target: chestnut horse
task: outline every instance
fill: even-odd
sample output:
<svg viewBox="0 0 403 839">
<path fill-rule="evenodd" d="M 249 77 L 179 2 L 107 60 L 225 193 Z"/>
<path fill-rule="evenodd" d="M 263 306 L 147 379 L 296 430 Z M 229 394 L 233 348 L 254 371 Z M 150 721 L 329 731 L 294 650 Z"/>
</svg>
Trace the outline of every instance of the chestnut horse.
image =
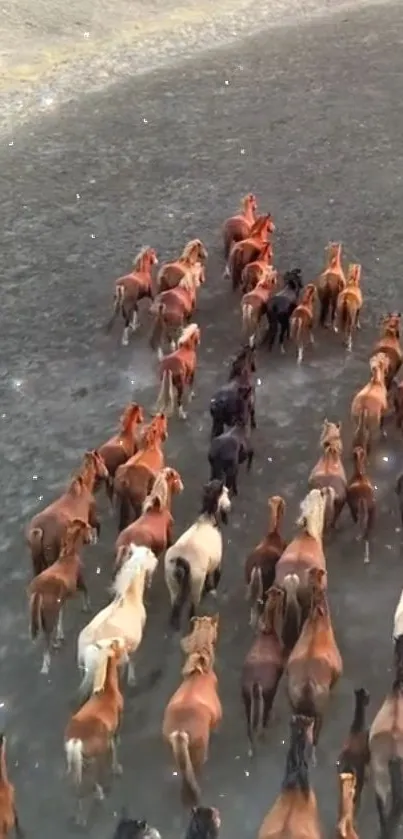
<svg viewBox="0 0 403 839">
<path fill-rule="evenodd" d="M 34 574 L 40 573 L 57 559 L 60 553 L 62 539 L 68 523 L 77 518 L 89 523 L 94 530 L 93 539 L 94 544 L 99 536 L 100 524 L 96 512 L 96 507 L 93 492 L 98 479 L 109 481 L 108 469 L 98 451 L 94 450 L 86 453 L 79 473 L 73 478 L 65 492 L 57 499 L 42 511 L 34 516 L 26 529 L 26 536 L 31 552 Z"/>
<path fill-rule="evenodd" d="M 0 733 L 0 835 L 1 839 L 5 839 L 14 828 L 16 839 L 23 839 L 24 834 L 21 828 L 15 801 L 15 789 L 8 779 L 7 765 L 6 760 L 6 737 L 4 733 Z"/>
<path fill-rule="evenodd" d="M 141 300 L 146 298 L 153 299 L 152 280 L 152 269 L 158 262 L 156 251 L 149 247 L 145 247 L 138 254 L 134 262 L 133 271 L 115 281 L 114 308 L 112 317 L 108 324 L 108 331 L 112 326 L 116 318 L 120 314 L 124 323 L 124 328 L 122 338 L 122 346 L 128 346 L 130 333 L 135 332 L 139 324 L 138 305 Z"/>
<path fill-rule="evenodd" d="M 312 720 L 303 716 L 293 716 L 290 725 L 291 732 L 289 748 L 286 763 L 286 768 L 281 791 L 270 810 L 267 814 L 258 832 L 258 839 L 323 839 L 324 834 L 321 826 L 316 796 L 309 782 L 308 766 Z"/>
<path fill-rule="evenodd" d="M 300 506 L 300 514 L 296 523 L 301 530 L 288 545 L 276 565 L 275 584 L 283 588 L 286 594 L 283 628 L 283 640 L 287 649 L 292 650 L 299 636 L 302 622 L 308 611 L 311 600 L 311 591 L 308 581 L 308 573 L 310 568 L 325 569 L 326 563 L 322 542 L 326 511 L 329 497 L 334 498 L 334 492 L 332 488 L 327 487 L 322 489 L 312 489 L 302 502 Z"/>
<path fill-rule="evenodd" d="M 208 251 L 199 239 L 188 241 L 181 255 L 177 260 L 163 264 L 158 274 L 156 283 L 158 292 L 163 292 L 178 286 L 180 281 L 189 274 L 197 278 L 198 282 L 197 285 L 205 283 L 204 264 L 208 256 Z"/>
<path fill-rule="evenodd" d="M 241 285 L 241 289 L 244 294 L 253 291 L 259 281 L 264 279 L 271 275 L 275 276 L 277 281 L 277 273 L 272 264 L 273 260 L 273 248 L 271 242 L 267 242 L 260 253 L 258 259 L 246 265 L 242 272 Z"/>
<path fill-rule="evenodd" d="M 254 194 L 250 193 L 243 197 L 241 201 L 240 210 L 238 214 L 227 219 L 224 223 L 222 232 L 223 234 L 225 259 L 228 259 L 231 248 L 234 243 L 244 240 L 247 238 L 256 219 L 257 205 L 257 201 Z"/>
<path fill-rule="evenodd" d="M 299 303 L 294 310 L 290 318 L 290 340 L 295 342 L 297 350 L 297 362 L 301 363 L 303 359 L 305 343 L 308 342 L 313 346 L 314 342 L 313 328 L 314 322 L 314 307 L 317 294 L 317 290 L 315 285 L 311 283 L 305 286 L 301 299 Z"/>
<path fill-rule="evenodd" d="M 327 248 L 327 263 L 325 268 L 318 280 L 317 287 L 320 306 L 320 313 L 319 320 L 320 326 L 327 327 L 327 319 L 329 315 L 331 324 L 334 329 L 337 304 L 337 300 L 340 293 L 346 286 L 346 281 L 341 261 L 342 246 L 340 243 L 330 242 Z"/>
<path fill-rule="evenodd" d="M 370 445 L 372 448 L 372 442 L 375 434 L 378 430 L 384 438 L 386 435 L 384 428 L 384 420 L 388 405 L 388 398 L 385 380 L 389 364 L 387 356 L 383 353 L 379 353 L 370 359 L 371 378 L 368 384 L 363 388 L 354 396 L 351 407 L 351 415 L 352 419 L 362 423 L 363 419 L 363 412 L 366 411 L 366 422 L 370 437 Z"/>
<path fill-rule="evenodd" d="M 375 501 L 375 490 L 373 485 L 366 472 L 366 454 L 364 449 L 360 447 L 355 447 L 353 451 L 354 469 L 353 473 L 347 485 L 347 503 L 354 523 L 359 525 L 359 534 L 358 538 L 362 540 L 364 544 L 364 563 L 369 563 L 370 559 L 370 539 L 372 532 L 374 523 L 376 506 Z"/>
<path fill-rule="evenodd" d="M 103 459 L 111 479 L 114 478 L 117 468 L 128 460 L 138 449 L 138 436 L 139 427 L 144 421 L 144 416 L 143 409 L 136 403 L 129 403 L 125 409 L 120 419 L 120 426 L 119 431 L 98 448 L 98 452 Z"/>
<path fill-rule="evenodd" d="M 386 374 L 386 387 L 389 389 L 402 364 L 403 358 L 403 352 L 400 343 L 400 325 L 401 313 L 390 313 L 382 317 L 380 335 L 371 353 L 371 358 L 381 353 L 388 357 L 389 363 Z"/>
<path fill-rule="evenodd" d="M 232 280 L 232 285 L 234 291 L 240 286 L 242 276 L 242 272 L 245 266 L 258 258 L 267 242 L 268 235 L 274 232 L 275 228 L 271 214 L 267 214 L 257 218 L 246 239 L 234 244 L 229 255 L 228 264 L 228 272 Z"/>
<path fill-rule="evenodd" d="M 360 314 L 363 303 L 363 295 L 360 287 L 361 275 L 361 265 L 357 264 L 349 264 L 346 285 L 346 286 L 339 294 L 337 299 L 336 314 L 336 318 L 339 326 L 335 326 L 335 331 L 341 330 L 343 334 L 348 352 L 352 350 L 352 338 L 354 329 L 360 329 Z"/>
<path fill-rule="evenodd" d="M 217 689 L 217 678 L 214 672 L 215 647 L 218 630 L 218 616 L 210 618 L 195 618 L 193 632 L 182 641 L 182 648 L 188 656 L 182 671 L 183 681 L 170 700 L 164 712 L 162 732 L 165 741 L 171 748 L 175 764 L 180 775 L 182 784 L 181 796 L 184 806 L 198 806 L 201 794 L 197 777 L 203 765 L 207 761 L 210 733 L 222 720 L 222 708 Z"/>
<path fill-rule="evenodd" d="M 170 340 L 170 347 L 173 352 L 176 347 L 175 342 L 180 332 L 189 320 L 194 312 L 196 301 L 196 289 L 200 286 L 197 278 L 188 273 L 180 281 L 178 285 L 174 288 L 159 294 L 151 310 L 155 317 L 150 343 L 152 349 L 156 349 L 161 354 L 161 345 L 165 337 Z"/>
<path fill-rule="evenodd" d="M 170 512 L 172 495 L 180 494 L 184 488 L 180 475 L 174 468 L 165 467 L 157 473 L 151 492 L 144 501 L 141 516 L 135 522 L 124 529 L 120 534 L 115 545 L 116 552 L 115 569 L 119 570 L 127 555 L 128 549 L 132 544 L 148 546 L 158 558 L 169 548 L 173 541 L 173 529 L 174 519 Z"/>
<path fill-rule="evenodd" d="M 162 448 L 162 444 L 168 437 L 166 417 L 162 412 L 155 416 L 143 435 L 140 449 L 122 465 L 116 471 L 114 481 L 114 492 L 118 499 L 119 507 L 119 530 L 123 530 L 129 523 L 132 515 L 137 519 L 141 514 L 142 505 L 152 488 L 157 472 L 164 467 L 164 454 Z"/>
<path fill-rule="evenodd" d="M 310 568 L 308 577 L 311 596 L 311 606 L 300 635 L 287 661 L 288 694 L 291 706 L 295 713 L 302 713 L 314 719 L 313 736 L 313 757 L 318 742 L 323 720 L 323 715 L 331 690 L 341 675 L 343 668 L 343 662 L 334 635 L 324 583 L 326 572 L 323 568 Z"/>
<path fill-rule="evenodd" d="M 275 567 L 280 557 L 283 553 L 287 545 L 281 534 L 281 528 L 285 510 L 285 500 L 279 496 L 273 496 L 268 499 L 269 517 L 267 535 L 256 546 L 247 558 L 245 565 L 246 596 L 250 604 L 250 625 L 255 628 L 260 613 L 263 607 L 268 589 L 273 585 L 275 577 Z"/>
<path fill-rule="evenodd" d="M 257 284 L 252 291 L 244 294 L 241 302 L 242 320 L 242 326 L 245 337 L 251 337 L 253 341 L 256 340 L 256 335 L 262 316 L 266 310 L 266 304 L 276 288 L 277 284 L 277 273 L 270 267 L 265 276 L 259 280 Z"/>
<path fill-rule="evenodd" d="M 341 436 L 341 422 L 332 423 L 325 419 L 322 428 L 320 442 L 323 454 L 312 470 L 308 480 L 309 489 L 331 487 L 334 491 L 334 496 L 328 499 L 328 507 L 326 513 L 326 527 L 334 527 L 345 504 L 347 491 L 347 479 L 342 461 L 343 446 Z"/>
<path fill-rule="evenodd" d="M 160 370 L 161 386 L 158 396 L 155 410 L 162 410 L 169 417 L 173 415 L 175 408 L 175 395 L 178 414 L 179 418 L 186 419 L 187 415 L 182 406 L 186 388 L 190 388 L 188 399 L 189 403 L 194 397 L 193 387 L 197 360 L 197 348 L 200 343 L 200 330 L 197 324 L 193 323 L 184 328 L 178 342 L 178 346 L 175 351 L 165 356 L 160 357 Z"/>
</svg>

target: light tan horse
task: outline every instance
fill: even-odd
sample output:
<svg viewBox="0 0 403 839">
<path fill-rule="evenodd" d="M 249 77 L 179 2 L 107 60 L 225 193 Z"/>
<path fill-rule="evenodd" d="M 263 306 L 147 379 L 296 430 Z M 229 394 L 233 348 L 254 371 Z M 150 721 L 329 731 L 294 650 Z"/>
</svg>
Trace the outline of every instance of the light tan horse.
<svg viewBox="0 0 403 839">
<path fill-rule="evenodd" d="M 82 683 L 82 690 L 86 689 L 87 682 L 93 671 L 94 664 L 98 659 L 98 646 L 107 646 L 115 639 L 125 652 L 128 669 L 128 684 L 135 684 L 135 672 L 133 658 L 141 642 L 147 617 L 144 602 L 144 592 L 146 585 L 149 585 L 159 562 L 151 550 L 144 546 L 133 545 L 131 555 L 124 564 L 115 579 L 112 588 L 114 597 L 111 603 L 99 612 L 79 634 L 78 643 L 78 664 L 87 671 Z"/>
<path fill-rule="evenodd" d="M 205 282 L 204 265 L 209 253 L 200 239 L 195 239 L 188 242 L 184 248 L 182 253 L 178 259 L 172 262 L 168 262 L 163 264 L 158 274 L 156 281 L 158 292 L 162 292 L 177 287 L 182 279 L 189 274 L 197 280 L 197 286 Z"/>
<path fill-rule="evenodd" d="M 298 364 L 302 363 L 305 348 L 305 344 L 309 342 L 313 347 L 314 341 L 313 329 L 314 323 L 314 307 L 317 294 L 316 287 L 312 282 L 303 289 L 301 300 L 292 313 L 290 320 L 290 340 L 296 345 L 297 351 L 297 360 Z"/>
<path fill-rule="evenodd" d="M 336 832 L 336 839 L 360 839 L 354 827 L 354 804 L 356 785 L 356 776 L 352 773 L 342 773 L 338 775 L 339 785 L 339 814 Z"/>
<path fill-rule="evenodd" d="M 267 302 L 277 286 L 277 273 L 272 266 L 266 265 L 267 269 L 264 275 L 259 281 L 252 291 L 244 294 L 241 301 L 242 323 L 242 327 L 244 335 L 254 341 L 256 340 L 256 334 Z"/>
<path fill-rule="evenodd" d="M 357 423 L 362 422 L 363 411 L 366 411 L 366 421 L 370 436 L 370 442 L 371 448 L 373 439 L 376 433 L 380 431 L 382 437 L 386 436 L 384 429 L 384 420 L 388 405 L 388 397 L 386 385 L 386 376 L 389 364 L 389 360 L 385 354 L 380 353 L 370 358 L 370 363 L 371 377 L 369 383 L 354 396 L 351 407 L 351 416 Z"/>
<path fill-rule="evenodd" d="M 309 489 L 331 487 L 334 491 L 334 497 L 328 499 L 328 507 L 326 513 L 326 526 L 334 527 L 346 501 L 347 479 L 342 460 L 343 446 L 341 436 L 341 422 L 333 423 L 325 419 L 321 432 L 320 443 L 323 453 L 312 470 L 308 480 Z"/>
<path fill-rule="evenodd" d="M 363 303 L 363 295 L 360 287 L 361 275 L 361 265 L 351 263 L 348 268 L 347 281 L 346 287 L 341 291 L 337 299 L 336 316 L 337 326 L 335 326 L 335 331 L 341 330 L 343 334 L 348 352 L 352 350 L 352 338 L 354 329 L 360 330 L 360 314 Z"/>
<path fill-rule="evenodd" d="M 227 219 L 224 223 L 222 232 L 224 243 L 224 251 L 225 257 L 227 260 L 233 243 L 246 239 L 256 219 L 257 207 L 257 200 L 252 192 L 242 198 L 240 206 L 239 213 Z"/>
<path fill-rule="evenodd" d="M 193 630 L 190 636 L 183 639 L 181 646 L 187 657 L 182 673 L 183 681 L 168 703 L 164 713 L 162 732 L 165 741 L 171 748 L 175 764 L 180 774 L 182 783 L 181 797 L 185 806 L 197 806 L 200 799 L 200 790 L 197 777 L 203 765 L 207 761 L 210 733 L 222 720 L 222 708 L 217 689 L 217 678 L 214 672 L 215 647 L 218 631 L 218 616 L 193 619 Z"/>
<path fill-rule="evenodd" d="M 327 262 L 324 270 L 318 280 L 317 285 L 320 308 L 319 324 L 323 327 L 327 327 L 327 320 L 329 315 L 331 325 L 334 329 L 335 324 L 337 301 L 339 294 L 346 286 L 346 280 L 341 261 L 342 246 L 341 243 L 331 242 L 327 247 Z"/>
</svg>

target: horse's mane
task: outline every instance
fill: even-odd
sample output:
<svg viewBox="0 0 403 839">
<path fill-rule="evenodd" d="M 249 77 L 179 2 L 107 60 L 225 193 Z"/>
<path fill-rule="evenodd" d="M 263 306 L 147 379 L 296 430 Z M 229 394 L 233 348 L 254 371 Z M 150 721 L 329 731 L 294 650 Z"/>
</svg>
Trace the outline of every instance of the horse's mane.
<svg viewBox="0 0 403 839">
<path fill-rule="evenodd" d="M 131 428 L 133 416 L 138 409 L 137 403 L 130 403 L 125 409 L 120 419 L 120 432 L 123 434 L 127 433 Z"/>
<path fill-rule="evenodd" d="M 166 474 L 168 469 L 164 468 L 158 472 L 158 473 L 150 493 L 145 500 L 142 507 L 142 513 L 152 510 L 156 505 L 157 501 L 160 510 L 161 510 L 167 507 L 169 496 L 169 489 Z"/>
<path fill-rule="evenodd" d="M 299 790 L 308 798 L 310 788 L 308 770 L 308 765 L 306 757 L 306 718 L 298 716 L 292 718 L 291 725 L 291 740 L 287 756 L 285 773 L 282 786 L 284 792 Z"/>
<path fill-rule="evenodd" d="M 320 444 L 325 454 L 329 453 L 335 456 L 341 456 L 343 449 L 343 444 L 341 438 L 339 427 L 334 423 L 325 421 L 322 428 L 320 440 Z"/>
<path fill-rule="evenodd" d="M 178 284 L 178 288 L 182 288 L 189 292 L 194 290 L 196 288 L 197 280 L 196 275 L 189 271 L 183 275 Z"/>
<path fill-rule="evenodd" d="M 198 330 L 198 325 L 194 323 L 191 323 L 184 328 L 179 339 L 177 344 L 178 348 L 183 346 L 195 335 Z"/>
<path fill-rule="evenodd" d="M 189 241 L 185 246 L 182 252 L 181 256 L 181 260 L 187 261 L 193 254 L 196 248 L 198 248 L 201 243 L 199 239 L 195 239 Z"/>
<path fill-rule="evenodd" d="M 79 536 L 87 526 L 84 520 L 76 519 L 69 523 L 61 540 L 60 551 L 59 558 L 63 556 L 68 556 L 75 552 L 75 547 Z"/>
<path fill-rule="evenodd" d="M 184 637 L 181 642 L 181 647 L 183 652 L 188 655 L 207 648 L 210 649 L 215 641 L 216 635 L 216 625 L 211 618 L 205 616 L 195 619 L 191 633 Z"/>
<path fill-rule="evenodd" d="M 348 285 L 359 285 L 360 281 L 361 273 L 361 265 L 356 263 L 351 263 L 348 267 L 348 271 L 346 281 Z"/>
<path fill-rule="evenodd" d="M 267 225 L 271 214 L 266 214 L 258 217 L 255 221 L 249 233 L 249 237 L 252 237 L 262 232 Z"/>
<path fill-rule="evenodd" d="M 316 539 L 318 536 L 319 517 L 322 516 L 322 530 L 323 528 L 323 506 L 322 511 L 319 515 L 318 506 L 319 499 L 322 499 L 322 495 L 320 489 L 312 489 L 302 501 L 300 505 L 300 514 L 296 522 L 297 526 L 304 528 L 307 534 Z"/>
<path fill-rule="evenodd" d="M 158 431 L 156 426 L 151 423 L 149 427 L 145 430 L 140 442 L 140 448 L 138 452 L 130 459 L 130 464 L 133 465 L 139 461 L 143 455 L 145 451 L 152 447 L 156 440 L 158 435 Z"/>
<path fill-rule="evenodd" d="M 112 585 L 112 591 L 115 599 L 119 599 L 124 598 L 129 588 L 133 581 L 145 568 L 145 549 L 141 547 L 133 545 L 134 550 L 118 572 Z"/>
<path fill-rule="evenodd" d="M 182 675 L 186 678 L 197 673 L 201 674 L 210 672 L 214 665 L 214 650 L 212 646 L 207 646 L 194 652 L 190 653 L 182 669 Z"/>
<path fill-rule="evenodd" d="M 77 495 L 81 494 L 85 484 L 89 471 L 94 468 L 94 456 L 93 452 L 86 452 L 78 472 L 73 475 L 68 485 L 68 492 L 71 492 Z"/>
<path fill-rule="evenodd" d="M 138 253 L 135 258 L 133 262 L 133 268 L 134 270 L 139 269 L 140 265 L 144 258 L 151 250 L 152 249 L 148 246 L 144 246 Z"/>
</svg>

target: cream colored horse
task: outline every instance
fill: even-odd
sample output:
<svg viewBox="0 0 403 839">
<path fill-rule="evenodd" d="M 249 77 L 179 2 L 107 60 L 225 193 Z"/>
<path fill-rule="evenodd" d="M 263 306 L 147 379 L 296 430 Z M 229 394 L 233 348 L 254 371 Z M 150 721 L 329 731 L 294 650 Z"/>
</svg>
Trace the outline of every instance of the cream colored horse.
<svg viewBox="0 0 403 839">
<path fill-rule="evenodd" d="M 78 663 L 86 672 L 80 690 L 85 691 L 87 682 L 93 670 L 93 661 L 99 657 L 99 647 L 108 646 L 116 640 L 125 651 L 128 668 L 128 683 L 132 686 L 135 682 L 135 673 L 133 657 L 141 642 L 147 617 L 143 599 L 146 584 L 149 584 L 158 564 L 157 558 L 149 548 L 132 544 L 128 558 L 117 575 L 113 584 L 114 597 L 111 603 L 99 612 L 81 632 L 78 639 Z"/>
</svg>

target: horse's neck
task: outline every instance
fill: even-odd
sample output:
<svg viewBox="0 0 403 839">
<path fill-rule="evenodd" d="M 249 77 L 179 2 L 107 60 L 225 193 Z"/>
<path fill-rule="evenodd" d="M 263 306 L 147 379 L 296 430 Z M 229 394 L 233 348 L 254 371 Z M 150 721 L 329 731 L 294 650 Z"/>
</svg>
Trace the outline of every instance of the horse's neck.
<svg viewBox="0 0 403 839">
<path fill-rule="evenodd" d="M 245 205 L 243 205 L 242 210 L 242 214 L 247 222 L 252 226 L 255 220 L 255 215 L 251 205 L 248 203 Z"/>
<path fill-rule="evenodd" d="M 124 597 L 125 602 L 133 604 L 136 604 L 143 599 L 145 585 L 145 581 L 146 577 L 145 572 L 141 572 L 135 578 L 130 585 Z"/>
<path fill-rule="evenodd" d="M 67 568 L 71 568 L 75 566 L 77 562 L 77 554 L 75 546 L 74 548 L 69 548 L 69 550 L 60 554 L 57 561 L 62 567 Z"/>
<path fill-rule="evenodd" d="M 108 660 L 108 667 L 103 691 L 104 695 L 111 696 L 115 696 L 120 694 L 119 682 L 118 677 L 118 663 L 115 657 Z"/>
<path fill-rule="evenodd" d="M 267 535 L 270 536 L 279 535 L 280 525 L 280 516 L 277 514 L 270 511 L 269 515 Z"/>
<path fill-rule="evenodd" d="M 88 467 L 81 475 L 83 487 L 85 489 L 92 495 L 95 483 L 96 475 L 95 471 L 93 467 Z"/>
</svg>

